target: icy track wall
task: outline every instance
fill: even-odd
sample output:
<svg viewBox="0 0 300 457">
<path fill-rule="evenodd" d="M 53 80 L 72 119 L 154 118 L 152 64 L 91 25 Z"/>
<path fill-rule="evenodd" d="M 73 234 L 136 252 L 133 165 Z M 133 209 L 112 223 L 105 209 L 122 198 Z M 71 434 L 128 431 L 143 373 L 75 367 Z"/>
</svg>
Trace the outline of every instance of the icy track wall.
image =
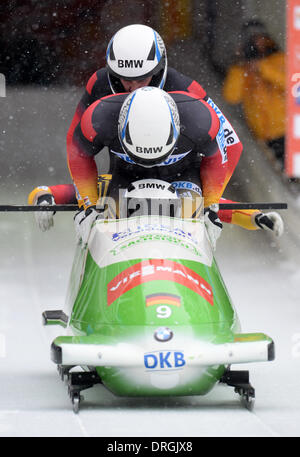
<svg viewBox="0 0 300 457">
<path fill-rule="evenodd" d="M 7 88 L 6 97 L 1 99 L 1 129 L 2 133 L 0 143 L 1 159 L 0 181 L 1 203 L 26 203 L 28 194 L 35 186 L 68 183 L 70 179 L 66 161 L 66 134 L 82 92 L 79 88 Z M 238 201 L 261 202 L 288 202 L 289 210 L 280 211 L 285 223 L 285 233 L 280 240 L 268 239 L 287 255 L 297 261 L 300 256 L 300 196 L 298 201 L 290 192 L 288 187 L 273 169 L 260 146 L 256 143 L 246 127 L 243 120 L 238 111 L 225 103 L 220 94 L 220 85 L 213 74 L 208 71 L 204 74 L 209 82 L 200 80 L 204 87 L 208 87 L 209 94 L 222 110 L 232 123 L 243 143 L 244 149 L 241 159 L 228 187 L 224 194 Z M 100 155 L 96 158 L 104 173 L 108 168 L 107 154 L 103 153 L 101 162 Z M 258 239 L 266 239 L 257 234 Z"/>
<path fill-rule="evenodd" d="M 268 158 L 265 147 L 257 143 L 252 136 L 245 125 L 242 116 L 237 116 L 237 112 L 234 108 L 230 107 L 220 98 L 216 97 L 216 101 L 222 107 L 223 111 L 233 124 L 243 144 L 243 152 L 237 168 L 232 178 L 228 188 L 233 192 L 233 198 L 241 201 L 258 202 L 284 202 L 288 204 L 288 209 L 279 211 L 284 221 L 285 227 L 285 231 L 282 237 L 278 239 L 273 238 L 272 242 L 287 257 L 292 259 L 297 263 L 300 257 L 300 193 L 292 192 L 291 185 L 288 180 L 280 171 L 276 171 L 272 164 Z M 235 185 L 237 188 L 236 192 L 234 189 Z"/>
<path fill-rule="evenodd" d="M 236 169 L 225 191 L 225 196 L 237 201 L 254 202 L 287 202 L 288 210 L 279 211 L 285 223 L 285 234 L 278 240 L 266 233 L 258 233 L 252 234 L 242 229 L 238 231 L 238 239 L 233 241 L 239 243 L 241 239 L 247 243 L 247 238 L 255 238 L 257 245 L 256 249 L 264 249 L 263 244 L 268 242 L 274 245 L 274 250 L 282 251 L 285 256 L 294 260 L 296 264 L 299 263 L 300 253 L 300 192 L 298 184 L 298 195 L 291 192 L 291 187 L 280 173 L 276 172 L 266 155 L 265 150 L 256 141 L 245 124 L 241 108 L 228 105 L 222 97 L 222 84 L 219 78 L 203 58 L 203 54 L 194 41 L 184 48 L 172 49 L 173 55 L 169 52 L 171 61 L 175 57 L 181 67 L 179 71 L 184 71 L 182 62 L 186 60 L 190 63 L 189 74 L 202 84 L 208 94 L 231 122 L 243 144 L 243 153 Z M 194 58 L 187 59 L 187 49 Z M 233 237 L 237 234 L 235 229 Z M 201 61 L 201 66 L 197 63 Z"/>
<path fill-rule="evenodd" d="M 1 162 L 1 201 L 8 190 L 14 194 L 10 196 L 16 204 L 25 202 L 28 190 L 37 185 L 68 182 L 70 180 L 66 161 L 66 134 L 78 101 L 80 97 L 80 91 L 76 89 L 53 88 L 15 87 L 8 87 L 6 91 L 6 97 L 1 99 L 1 128 L 2 132 L 0 145 L 2 158 Z"/>
</svg>

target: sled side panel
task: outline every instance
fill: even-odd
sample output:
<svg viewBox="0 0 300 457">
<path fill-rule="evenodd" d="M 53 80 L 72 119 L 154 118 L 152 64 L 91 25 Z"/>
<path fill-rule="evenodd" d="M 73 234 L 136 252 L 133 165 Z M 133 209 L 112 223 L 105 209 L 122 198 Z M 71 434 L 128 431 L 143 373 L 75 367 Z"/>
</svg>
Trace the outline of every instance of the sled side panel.
<svg viewBox="0 0 300 457">
<path fill-rule="evenodd" d="M 80 332 L 87 333 L 120 331 L 120 327 L 130 327 L 129 332 L 144 326 L 153 326 L 168 325 L 185 327 L 192 326 L 197 334 L 212 333 L 219 336 L 221 341 L 227 338 L 233 338 L 233 330 L 235 329 L 236 315 L 215 262 L 209 267 L 194 262 L 176 259 L 153 260 L 141 259 L 115 264 L 102 268 L 95 263 L 92 257 L 88 253 L 85 271 L 79 292 L 75 302 L 71 319 L 71 325 Z"/>
</svg>

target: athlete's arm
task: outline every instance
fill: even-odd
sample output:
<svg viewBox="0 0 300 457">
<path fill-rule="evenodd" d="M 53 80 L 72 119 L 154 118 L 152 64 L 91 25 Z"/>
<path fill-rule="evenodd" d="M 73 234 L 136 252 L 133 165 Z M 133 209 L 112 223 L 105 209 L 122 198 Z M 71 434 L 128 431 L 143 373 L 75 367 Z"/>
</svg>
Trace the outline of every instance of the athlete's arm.
<svg viewBox="0 0 300 457">
<path fill-rule="evenodd" d="M 108 84 L 106 71 L 103 67 L 102 69 L 96 71 L 89 79 L 86 85 L 84 93 L 81 98 L 78 104 L 70 126 L 67 135 L 67 142 L 70 142 L 73 135 L 76 127 L 80 121 L 86 109 L 93 103 L 104 96 L 111 94 L 110 88 Z"/>
<path fill-rule="evenodd" d="M 227 174 L 224 183 L 224 190 L 230 179 L 239 161 L 243 148 L 242 144 L 231 124 L 221 110 L 209 96 L 204 88 L 195 80 L 179 72 L 173 68 L 169 67 L 165 88 L 168 91 L 184 91 L 205 101 L 211 106 L 219 118 L 221 125 L 223 128 L 223 138 L 222 140 L 225 144 L 227 148 L 227 158 L 228 162 L 227 167 Z"/>
<path fill-rule="evenodd" d="M 195 80 L 188 76 L 181 73 L 177 70 L 171 67 L 168 67 L 167 77 L 165 85 L 164 90 L 168 92 L 178 91 L 182 91 L 190 93 L 195 96 L 201 99 L 205 99 L 207 96 L 205 89 Z"/>
<path fill-rule="evenodd" d="M 210 124 L 208 132 L 208 141 L 200 151 L 204 156 L 201 162 L 200 169 L 200 177 L 205 207 L 218 203 L 226 186 L 226 178 L 228 171 L 228 164 L 226 146 L 222 141 L 222 125 L 215 111 L 206 102 L 202 102 L 205 106 L 210 118 Z"/>
<path fill-rule="evenodd" d="M 72 144 L 74 132 L 82 117 L 86 109 L 94 102 L 98 99 L 94 91 L 96 83 L 101 78 L 105 77 L 103 70 L 98 70 L 90 77 L 86 86 L 83 94 L 78 104 L 70 126 L 67 135 L 67 147 Z M 36 204 L 37 200 L 43 195 L 48 195 L 53 196 L 56 204 L 73 204 L 77 202 L 76 193 L 75 188 L 73 184 L 65 184 L 61 185 L 46 186 L 46 185 L 36 187 L 28 196 L 28 204 Z M 105 84 L 102 84 L 103 88 L 104 92 L 106 89 Z"/>
<path fill-rule="evenodd" d="M 278 213 L 274 212 L 267 213 L 263 213 L 256 209 L 252 210 L 219 210 L 218 213 L 219 217 L 222 222 L 234 224 L 239 226 L 248 230 L 260 230 L 258 229 L 268 230 L 272 231 L 278 237 L 282 235 L 284 231 L 284 225 L 283 221 L 281 217 Z M 221 198 L 219 203 L 237 203 L 223 198 L 222 198 Z"/>
<path fill-rule="evenodd" d="M 97 181 L 98 171 L 94 156 L 105 146 L 99 142 L 99 137 L 92 123 L 92 116 L 96 107 L 102 101 L 95 101 L 85 112 L 80 122 L 75 129 L 73 136 L 69 140 L 67 146 L 67 160 L 70 173 L 75 186 L 79 206 L 83 206 L 85 208 L 96 205 L 98 198 Z"/>
<path fill-rule="evenodd" d="M 200 168 L 200 177 L 202 185 L 202 191 L 204 199 L 204 204 L 206 208 L 213 204 L 218 203 L 222 195 L 227 172 L 227 164 L 222 162 L 220 151 L 217 146 L 215 152 L 212 156 L 204 157 L 202 160 Z"/>
<path fill-rule="evenodd" d="M 227 223 L 237 225 L 249 230 L 255 230 L 260 229 L 255 222 L 255 216 L 262 213 L 258 210 L 219 210 L 218 214 L 221 221 Z M 220 198 L 220 203 L 236 203 L 236 202 L 224 198 Z"/>
<path fill-rule="evenodd" d="M 53 196 L 55 204 L 72 204 L 77 203 L 75 189 L 73 184 L 61 184 L 63 185 L 45 186 L 38 186 L 31 191 L 28 197 L 28 204 L 33 205 L 37 204 L 38 199 L 43 196 Z"/>
<path fill-rule="evenodd" d="M 235 130 L 231 124 L 216 104 L 208 97 L 205 98 L 206 103 L 210 105 L 213 109 L 217 115 L 220 121 L 220 126 L 221 128 L 219 134 L 220 141 L 226 148 L 227 174 L 224 183 L 223 193 L 228 183 L 232 176 L 239 161 L 241 154 L 243 150 L 243 146 Z"/>
</svg>

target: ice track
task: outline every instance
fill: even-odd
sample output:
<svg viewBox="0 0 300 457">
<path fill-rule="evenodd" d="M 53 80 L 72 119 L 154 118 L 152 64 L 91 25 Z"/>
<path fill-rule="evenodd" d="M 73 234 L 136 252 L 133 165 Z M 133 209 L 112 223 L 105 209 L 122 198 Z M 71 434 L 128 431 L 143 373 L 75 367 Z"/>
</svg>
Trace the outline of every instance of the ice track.
<svg viewBox="0 0 300 457">
<path fill-rule="evenodd" d="M 72 237 L 72 220 L 63 214 L 56 217 L 56 230 L 46 235 L 38 232 L 29 214 L 23 218 L 23 225 L 18 221 L 19 215 L 10 215 L 5 227 L 6 236 L 1 238 L 1 295 L 0 330 L 5 342 L 0 361 L 1 371 L 0 410 L 0 436 L 150 436 L 155 437 L 174 436 L 299 436 L 300 402 L 299 380 L 300 376 L 299 324 L 300 320 L 298 280 L 290 261 L 286 261 L 272 245 L 270 238 L 261 236 L 266 234 L 237 235 L 238 228 L 226 227 L 219 248 L 219 264 L 231 295 L 239 314 L 244 331 L 264 331 L 274 338 L 276 346 L 276 359 L 273 363 L 249 364 L 251 381 L 256 390 L 256 401 L 253 413 L 241 407 L 237 394 L 230 387 L 218 386 L 205 397 L 183 397 L 168 399 L 127 399 L 115 397 L 102 386 L 96 386 L 84 392 L 85 400 L 78 415 L 73 414 L 65 383 L 61 381 L 49 356 L 51 340 L 62 331 L 40 325 L 42 310 L 61 307 L 74 245 Z"/>
</svg>

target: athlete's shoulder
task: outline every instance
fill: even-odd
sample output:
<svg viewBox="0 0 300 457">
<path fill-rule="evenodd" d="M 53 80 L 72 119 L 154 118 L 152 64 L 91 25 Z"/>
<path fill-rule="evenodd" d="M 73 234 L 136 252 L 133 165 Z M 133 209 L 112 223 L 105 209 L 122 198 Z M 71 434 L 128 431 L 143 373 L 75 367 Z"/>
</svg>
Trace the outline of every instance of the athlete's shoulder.
<svg viewBox="0 0 300 457">
<path fill-rule="evenodd" d="M 176 90 L 172 91 L 168 91 L 169 95 L 173 98 L 176 103 L 176 104 L 180 104 L 188 102 L 198 104 L 203 102 L 203 100 L 197 95 L 189 92 L 185 90 Z"/>
<path fill-rule="evenodd" d="M 207 133 L 211 139 L 215 139 L 220 127 L 220 122 L 216 113 L 212 107 L 197 95 L 184 91 L 174 91 L 169 93 L 175 101 L 179 111 L 180 123 L 184 125 L 186 132 L 190 132 L 192 136 L 198 132 L 201 132 L 201 136 L 202 138 L 204 133 Z"/>
<path fill-rule="evenodd" d="M 188 76 L 181 73 L 172 67 L 168 67 L 166 82 L 163 90 L 170 91 L 187 91 L 193 93 L 201 98 L 206 97 L 206 92 L 202 86 L 195 80 Z"/>
<path fill-rule="evenodd" d="M 184 90 L 186 91 L 175 90 L 177 91 L 170 91 L 169 93 L 172 97 L 176 103 L 179 108 L 185 106 L 188 102 L 189 106 L 190 106 L 196 107 L 193 109 L 200 111 L 207 112 L 210 116 L 214 117 L 217 116 L 215 110 L 204 100 L 198 95 L 194 93 Z"/>
<path fill-rule="evenodd" d="M 102 97 L 91 104 L 86 111 L 89 111 L 90 113 L 106 111 L 106 112 L 111 110 L 112 111 L 120 109 L 121 106 L 125 99 L 128 95 L 128 93 L 124 93 L 120 94 L 110 94 Z"/>
<path fill-rule="evenodd" d="M 111 104 L 122 104 L 126 98 L 129 94 L 128 92 L 124 93 L 110 94 L 108 95 L 103 97 L 99 100 L 102 104 L 106 103 Z"/>
<path fill-rule="evenodd" d="M 86 90 L 90 96 L 91 95 L 92 95 L 98 98 L 100 98 L 106 95 L 111 94 L 111 89 L 110 87 L 106 68 L 101 68 L 93 73 L 89 79 L 87 84 L 86 86 Z"/>
<path fill-rule="evenodd" d="M 184 75 L 175 69 L 171 67 L 168 67 L 166 81 L 164 86 L 164 90 L 167 91 L 183 90 L 187 90 L 188 86 L 192 83 L 193 80 L 189 77 L 185 75 Z"/>
<path fill-rule="evenodd" d="M 93 141 L 97 135 L 100 135 L 102 140 L 112 135 L 117 125 L 117 121 L 122 103 L 128 94 L 111 94 L 101 98 L 90 105 L 84 113 L 81 120 L 81 130 L 86 139 Z"/>
</svg>

